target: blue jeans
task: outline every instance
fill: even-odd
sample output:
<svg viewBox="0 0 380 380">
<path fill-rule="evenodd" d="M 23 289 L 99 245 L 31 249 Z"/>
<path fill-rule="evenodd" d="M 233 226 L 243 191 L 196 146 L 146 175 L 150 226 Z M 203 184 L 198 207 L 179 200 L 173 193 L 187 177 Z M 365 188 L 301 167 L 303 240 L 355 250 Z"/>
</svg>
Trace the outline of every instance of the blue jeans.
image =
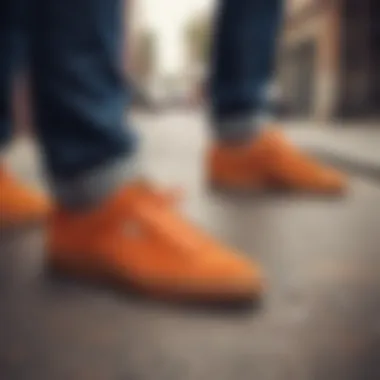
<svg viewBox="0 0 380 380">
<path fill-rule="evenodd" d="M 10 109 L 10 98 L 11 80 L 17 55 L 20 38 L 16 38 L 22 18 L 27 38 L 29 71 L 31 75 L 36 131 L 44 149 L 47 166 L 54 178 L 69 178 L 78 176 L 83 172 L 119 158 L 132 155 L 136 145 L 134 135 L 125 125 L 124 113 L 128 92 L 123 79 L 122 60 L 122 8 L 124 0 L 3 0 L 0 4 L 0 143 L 5 143 L 11 134 Z M 216 127 L 224 120 L 252 116 L 262 105 L 262 88 L 270 78 L 273 66 L 275 38 L 280 12 L 280 0 L 221 0 L 216 29 L 210 89 L 212 112 Z M 21 9 L 25 17 L 20 17 Z"/>
<path fill-rule="evenodd" d="M 215 126 L 217 134 L 228 137 L 229 136 L 244 137 L 252 127 L 253 120 L 257 114 L 267 111 L 270 106 L 267 94 L 267 88 L 271 81 L 274 67 L 276 39 L 282 13 L 282 0 L 224 0 L 220 2 L 216 22 L 212 55 L 210 90 L 212 124 Z"/>
</svg>

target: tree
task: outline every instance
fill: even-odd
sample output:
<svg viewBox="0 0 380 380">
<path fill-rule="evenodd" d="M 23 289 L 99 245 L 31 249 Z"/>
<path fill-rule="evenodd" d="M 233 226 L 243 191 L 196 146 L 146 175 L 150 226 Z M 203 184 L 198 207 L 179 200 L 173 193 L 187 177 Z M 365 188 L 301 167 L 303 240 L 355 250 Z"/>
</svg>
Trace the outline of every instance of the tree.
<svg viewBox="0 0 380 380">
<path fill-rule="evenodd" d="M 208 17 L 202 16 L 204 17 L 199 17 L 193 18 L 190 22 L 187 27 L 186 34 L 186 42 L 188 49 L 189 54 L 191 61 L 197 65 L 204 66 L 208 60 L 211 38 L 211 23 Z"/>
<path fill-rule="evenodd" d="M 156 57 L 156 37 L 153 32 L 148 30 L 143 30 L 139 35 L 137 39 L 137 50 L 136 54 L 137 56 L 135 61 L 136 63 L 135 72 L 137 77 L 142 80 L 146 80 L 151 74 L 154 68 L 155 61 Z"/>
</svg>

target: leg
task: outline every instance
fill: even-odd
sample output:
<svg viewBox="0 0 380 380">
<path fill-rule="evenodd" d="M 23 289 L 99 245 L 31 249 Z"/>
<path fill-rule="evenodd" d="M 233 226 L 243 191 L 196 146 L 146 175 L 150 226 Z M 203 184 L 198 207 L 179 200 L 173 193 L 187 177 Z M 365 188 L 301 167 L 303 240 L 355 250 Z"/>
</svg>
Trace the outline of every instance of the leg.
<svg viewBox="0 0 380 380">
<path fill-rule="evenodd" d="M 26 46 L 25 29 L 25 8 L 27 4 L 24 0 L 3 0 L 0 5 L 0 98 L 0 149 L 8 142 L 12 134 L 12 88 L 14 83 L 13 79 L 14 75 L 24 60 Z"/>
<path fill-rule="evenodd" d="M 276 39 L 281 14 L 282 0 L 222 0 L 216 26 L 211 83 L 211 103 L 214 129 L 217 141 L 210 152 L 208 162 L 211 182 L 224 188 L 241 189 L 266 189 L 276 187 L 320 193 L 341 193 L 346 187 L 345 177 L 333 170 L 325 168 L 302 154 L 286 140 L 285 136 L 276 131 L 262 131 L 263 121 L 259 119 L 263 112 L 267 111 L 268 103 L 266 88 L 271 80 L 274 66 Z"/>
<path fill-rule="evenodd" d="M 168 298 L 191 298 L 209 300 L 244 300 L 257 296 L 261 286 L 258 268 L 223 248 L 181 218 L 165 194 L 144 183 L 134 180 L 126 170 L 131 163 L 134 141 L 129 131 L 122 125 L 125 101 L 121 64 L 121 20 L 123 0 L 68 0 L 62 1 L 38 0 L 40 6 L 35 17 L 32 60 L 39 135 L 45 148 L 47 162 L 58 204 L 57 210 L 53 214 L 49 228 L 48 251 L 48 262 L 52 267 L 73 275 L 88 276 L 125 285 L 131 284 L 150 295 Z"/>
<path fill-rule="evenodd" d="M 12 99 L 13 73 L 17 68 L 22 58 L 22 50 L 25 46 L 21 36 L 21 22 L 23 6 L 25 6 L 22 0 L 5 0 L 0 3 L 0 150 L 9 142 L 12 132 Z M 0 226 L 18 225 L 38 220 L 45 217 L 49 211 L 49 202 L 41 195 L 33 191 L 21 183 L 12 176 L 5 167 L 5 164 L 0 161 Z"/>
<path fill-rule="evenodd" d="M 107 184 L 123 180 L 126 159 L 133 153 L 135 142 L 131 130 L 125 127 L 124 118 L 126 101 L 125 84 L 122 65 L 122 34 L 123 0 L 70 0 L 62 1 L 36 0 L 39 5 L 36 9 L 33 24 L 32 61 L 32 75 L 34 81 L 37 128 L 46 154 L 46 160 L 55 191 L 59 197 L 71 202 L 73 197 L 77 198 L 94 196 L 93 191 L 107 192 L 109 187 L 100 189 L 101 185 L 93 186 L 98 177 L 108 176 Z"/>
<path fill-rule="evenodd" d="M 265 90 L 272 78 L 274 65 L 276 39 L 281 16 L 282 0 L 259 0 L 255 1 L 237 0 L 221 0 L 216 25 L 211 78 L 211 101 L 213 122 L 217 135 L 224 137 L 246 137 L 255 126 L 255 119 L 262 110 L 265 102 Z"/>
<path fill-rule="evenodd" d="M 0 147 L 4 146 L 8 141 L 11 135 L 11 103 L 12 69 L 14 46 L 15 12 L 15 8 L 12 0 L 5 0 L 0 3 Z"/>
</svg>

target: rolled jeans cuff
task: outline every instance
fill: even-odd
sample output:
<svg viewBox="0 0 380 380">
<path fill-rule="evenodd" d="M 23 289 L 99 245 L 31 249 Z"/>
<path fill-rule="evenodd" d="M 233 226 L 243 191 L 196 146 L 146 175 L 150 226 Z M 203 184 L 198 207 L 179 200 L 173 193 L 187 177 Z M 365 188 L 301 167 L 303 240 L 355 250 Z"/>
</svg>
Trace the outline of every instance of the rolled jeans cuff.
<svg viewBox="0 0 380 380">
<path fill-rule="evenodd" d="M 214 122 L 215 131 L 215 135 L 217 139 L 224 140 L 244 140 L 249 139 L 259 134 L 264 127 L 273 120 L 272 115 L 266 114 L 256 115 L 258 114 L 252 114 L 250 115 L 243 115 L 235 117 L 227 118 L 222 119 L 224 120 L 218 120 Z"/>
<path fill-rule="evenodd" d="M 120 157 L 105 164 L 90 170 L 79 175 L 74 178 L 53 178 L 50 183 L 52 191 L 58 203 L 62 206 L 69 209 L 85 209 L 94 207 L 100 203 L 119 189 L 126 183 L 135 179 L 139 172 L 136 157 Z"/>
</svg>

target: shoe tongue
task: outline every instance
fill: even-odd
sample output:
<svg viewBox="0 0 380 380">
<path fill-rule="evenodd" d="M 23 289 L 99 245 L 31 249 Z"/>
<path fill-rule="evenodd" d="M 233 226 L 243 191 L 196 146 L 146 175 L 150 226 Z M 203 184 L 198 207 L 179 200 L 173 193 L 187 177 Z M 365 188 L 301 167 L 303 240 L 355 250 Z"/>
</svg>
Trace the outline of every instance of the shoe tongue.
<svg viewBox="0 0 380 380">
<path fill-rule="evenodd" d="M 194 252 L 204 251 L 209 244 L 209 240 L 205 234 L 198 230 L 195 226 L 188 222 L 176 211 L 175 207 L 171 207 L 169 202 L 162 202 L 163 196 L 162 189 L 155 185 L 151 184 L 147 181 L 142 181 L 137 183 L 134 192 L 134 197 L 137 197 L 132 201 L 134 204 L 134 212 L 136 220 L 144 225 L 148 233 L 160 240 L 169 246 L 175 247 L 178 253 L 182 253 L 185 256 L 193 257 Z"/>
<path fill-rule="evenodd" d="M 154 194 L 142 200 L 140 211 L 140 215 L 151 231 L 151 233 L 162 239 L 166 240 L 168 244 L 177 246 L 178 249 L 185 252 L 193 251 L 198 249 L 200 245 L 205 245 L 205 240 L 202 234 L 192 224 L 188 222 L 172 207 L 168 204 L 155 202 L 158 195 Z"/>
</svg>

